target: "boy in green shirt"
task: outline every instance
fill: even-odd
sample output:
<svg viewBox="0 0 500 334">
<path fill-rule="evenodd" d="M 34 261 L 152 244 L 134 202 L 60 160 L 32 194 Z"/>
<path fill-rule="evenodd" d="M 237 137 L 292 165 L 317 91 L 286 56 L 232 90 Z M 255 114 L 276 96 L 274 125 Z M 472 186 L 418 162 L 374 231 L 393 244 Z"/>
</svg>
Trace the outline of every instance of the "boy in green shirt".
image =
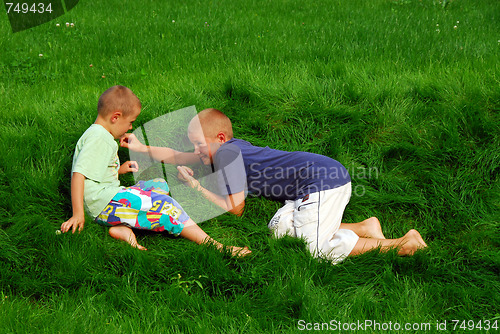
<svg viewBox="0 0 500 334">
<path fill-rule="evenodd" d="M 121 186 L 118 179 L 119 174 L 138 171 L 138 164 L 134 161 L 128 161 L 121 165 L 117 154 L 118 146 L 115 140 L 120 138 L 129 130 L 141 111 L 141 103 L 131 90 L 123 86 L 113 86 L 104 92 L 99 99 L 97 119 L 82 136 L 77 143 L 73 160 L 71 186 L 73 216 L 61 225 L 61 231 L 64 233 L 70 230 L 74 233 L 83 229 L 85 220 L 84 209 L 100 224 L 110 226 L 109 233 L 114 238 L 126 241 L 134 247 L 145 250 L 143 246 L 138 244 L 132 228 L 146 229 L 160 232 L 164 231 L 184 237 L 199 244 L 212 243 L 219 249 L 223 249 L 223 245 L 211 238 L 187 215 L 179 204 L 168 195 L 168 187 L 165 181 L 161 179 L 140 182 L 134 186 L 126 188 Z M 242 256 L 250 253 L 249 248 L 229 246 L 232 254 Z"/>
</svg>

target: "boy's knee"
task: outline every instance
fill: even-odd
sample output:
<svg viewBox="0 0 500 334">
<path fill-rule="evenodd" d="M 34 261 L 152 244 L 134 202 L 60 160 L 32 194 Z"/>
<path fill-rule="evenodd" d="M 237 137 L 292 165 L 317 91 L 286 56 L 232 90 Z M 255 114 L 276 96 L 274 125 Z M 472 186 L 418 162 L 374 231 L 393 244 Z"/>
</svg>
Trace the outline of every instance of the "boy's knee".
<svg viewBox="0 0 500 334">
<path fill-rule="evenodd" d="M 114 238 L 116 238 L 117 232 L 118 232 L 117 230 L 117 226 L 113 226 L 108 229 L 108 231 L 109 235 Z"/>
<path fill-rule="evenodd" d="M 123 225 L 116 225 L 118 226 L 113 226 L 109 228 L 108 232 L 110 236 L 116 239 L 120 239 L 122 235 L 122 234 L 126 232 L 127 227 Z"/>
</svg>

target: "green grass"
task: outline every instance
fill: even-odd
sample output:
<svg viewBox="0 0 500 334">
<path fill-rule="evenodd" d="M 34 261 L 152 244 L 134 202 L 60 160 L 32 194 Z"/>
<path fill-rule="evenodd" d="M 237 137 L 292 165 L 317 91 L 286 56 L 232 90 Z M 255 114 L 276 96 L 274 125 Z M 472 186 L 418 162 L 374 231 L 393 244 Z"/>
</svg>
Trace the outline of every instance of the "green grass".
<svg viewBox="0 0 500 334">
<path fill-rule="evenodd" d="M 55 21 L 12 35 L 6 14 L 0 16 L 0 333 L 188 333 L 230 333 L 297 332 L 299 319 L 311 323 L 336 321 L 347 323 L 369 319 L 382 323 L 430 323 L 434 332 L 438 322 L 457 320 L 500 320 L 499 182 L 500 160 L 500 5 L 496 0 L 455 1 L 422 0 L 324 1 L 309 2 L 288 0 L 202 2 L 123 1 L 83 2 Z M 248 198 L 244 217 L 224 215 L 200 224 L 211 236 L 227 244 L 249 245 L 254 253 L 249 259 L 234 259 L 213 249 L 163 235 L 140 233 L 138 238 L 150 251 L 142 253 L 110 238 L 105 229 L 88 220 L 82 234 L 55 236 L 54 231 L 71 215 L 69 182 L 72 156 L 77 139 L 95 119 L 97 99 L 104 90 L 117 83 L 130 87 L 144 104 L 137 127 L 165 113 L 191 105 L 220 108 L 232 119 L 236 136 L 259 145 L 288 150 L 305 150 L 333 157 L 348 167 L 353 178 L 354 195 L 344 214 L 344 222 L 358 222 L 370 216 L 379 216 L 387 237 L 399 237 L 412 227 L 420 231 L 430 247 L 410 258 L 373 252 L 335 265 L 313 259 L 299 239 L 272 240 L 266 225 L 280 204 L 260 198 Z M 75 28 L 54 26 L 74 21 Z M 121 160 L 127 159 L 127 151 L 120 151 Z"/>
</svg>

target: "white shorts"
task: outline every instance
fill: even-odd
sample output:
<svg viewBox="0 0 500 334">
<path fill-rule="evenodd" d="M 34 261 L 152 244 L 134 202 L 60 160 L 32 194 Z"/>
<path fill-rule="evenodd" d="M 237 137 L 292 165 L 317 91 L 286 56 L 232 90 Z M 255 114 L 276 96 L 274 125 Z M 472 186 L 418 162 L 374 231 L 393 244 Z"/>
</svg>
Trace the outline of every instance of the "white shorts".
<svg viewBox="0 0 500 334">
<path fill-rule="evenodd" d="M 350 182 L 345 185 L 340 187 L 307 195 L 300 199 L 293 201 L 286 201 L 284 206 L 278 210 L 270 222 L 268 226 L 274 233 L 275 237 L 281 237 L 287 235 L 294 237 L 304 238 L 308 245 L 309 250 L 313 256 L 329 259 L 335 264 L 340 262 L 348 256 L 356 244 L 359 238 L 353 231 L 346 229 L 339 229 L 341 222 L 344 210 L 350 199 L 351 193 L 351 184 Z"/>
</svg>

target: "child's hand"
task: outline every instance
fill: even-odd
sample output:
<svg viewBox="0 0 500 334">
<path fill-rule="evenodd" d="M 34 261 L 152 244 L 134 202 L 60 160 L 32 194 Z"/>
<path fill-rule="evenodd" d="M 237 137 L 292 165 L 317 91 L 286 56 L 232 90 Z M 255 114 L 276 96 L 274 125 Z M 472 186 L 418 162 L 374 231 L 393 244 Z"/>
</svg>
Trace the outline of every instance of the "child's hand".
<svg viewBox="0 0 500 334">
<path fill-rule="evenodd" d="M 123 147 L 128 148 L 132 151 L 137 152 L 147 152 L 147 147 L 140 142 L 134 134 L 130 133 L 125 133 L 120 139 L 120 146 Z"/>
<path fill-rule="evenodd" d="M 85 221 L 85 217 L 83 216 L 72 216 L 68 221 L 64 222 L 61 226 L 61 232 L 65 233 L 71 229 L 74 234 L 77 229 L 77 227 L 80 233 L 83 229 Z"/>
<path fill-rule="evenodd" d="M 186 166 L 178 166 L 177 168 L 179 172 L 178 174 L 178 178 L 182 181 L 187 184 L 192 188 L 194 188 L 200 185 L 198 181 L 193 177 L 194 173 L 191 168 L 190 168 Z"/>
<path fill-rule="evenodd" d="M 179 172 L 178 175 L 178 177 L 181 181 L 185 182 L 189 181 L 189 178 L 192 178 L 194 174 L 193 170 L 190 168 L 186 166 L 178 166 L 177 168 Z"/>
<path fill-rule="evenodd" d="M 138 163 L 135 161 L 128 161 L 124 163 L 123 163 L 119 169 L 117 173 L 122 174 L 130 172 L 136 172 L 139 170 Z"/>
</svg>

